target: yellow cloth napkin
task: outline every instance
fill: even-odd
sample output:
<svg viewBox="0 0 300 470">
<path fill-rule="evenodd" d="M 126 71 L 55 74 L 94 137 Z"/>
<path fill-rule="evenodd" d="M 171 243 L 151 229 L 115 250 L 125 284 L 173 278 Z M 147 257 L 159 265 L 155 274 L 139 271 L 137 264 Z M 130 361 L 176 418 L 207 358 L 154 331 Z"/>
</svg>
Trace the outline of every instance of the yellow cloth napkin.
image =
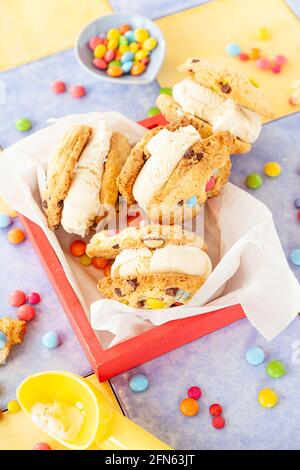
<svg viewBox="0 0 300 470">
<path fill-rule="evenodd" d="M 74 46 L 77 37 L 81 29 L 89 22 L 105 14 L 111 13 L 112 9 L 107 0 L 4 0 L 0 0 L 0 71 L 8 69 L 58 52 Z"/>
<path fill-rule="evenodd" d="M 296 79 L 300 79 L 300 21 L 291 11 L 283 0 L 215 0 L 215 1 L 166 17 L 157 20 L 156 22 L 165 36 L 167 44 L 166 58 L 158 76 L 158 80 L 161 86 L 172 86 L 182 78 L 175 68 L 191 56 L 203 56 L 237 68 L 248 76 L 255 79 L 270 98 L 274 106 L 276 118 L 290 113 L 300 109 L 289 104 L 292 82 Z M 288 56 L 288 64 L 284 66 L 282 72 L 276 75 L 269 71 L 262 71 L 257 68 L 254 61 L 243 62 L 236 58 L 229 57 L 225 50 L 226 45 L 233 42 L 241 45 L 243 51 L 247 52 L 253 47 L 259 47 L 269 59 L 280 53 Z M 258 40 L 255 33 L 259 27 L 269 27 L 272 35 L 270 39 L 264 41 Z"/>
</svg>

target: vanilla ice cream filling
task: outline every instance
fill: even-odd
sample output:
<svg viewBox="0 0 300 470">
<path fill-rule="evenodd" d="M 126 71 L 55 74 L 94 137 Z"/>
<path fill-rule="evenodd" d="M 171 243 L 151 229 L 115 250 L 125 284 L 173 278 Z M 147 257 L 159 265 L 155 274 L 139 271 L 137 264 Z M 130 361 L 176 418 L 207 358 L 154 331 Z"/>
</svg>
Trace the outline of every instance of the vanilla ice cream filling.
<svg viewBox="0 0 300 470">
<path fill-rule="evenodd" d="M 230 99 L 226 99 L 208 88 L 201 85 L 190 79 L 186 79 L 176 84 L 173 88 L 173 98 L 181 107 L 184 111 L 196 116 L 212 125 L 213 132 L 222 131 L 228 131 L 242 140 L 249 143 L 253 143 L 258 137 L 260 133 L 262 124 L 260 116 L 255 112 L 247 108 L 236 103 Z"/>
<path fill-rule="evenodd" d="M 57 401 L 49 403 L 38 402 L 31 408 L 30 415 L 32 420 L 36 426 L 53 437 L 58 439 L 71 441 L 75 440 L 79 433 L 83 424 L 84 418 L 84 413 L 75 406 L 70 406 Z"/>
<path fill-rule="evenodd" d="M 147 248 L 127 249 L 121 252 L 116 258 L 111 268 L 111 275 L 114 277 L 119 277 L 136 276 L 140 274 L 153 273 L 175 273 L 201 276 L 207 278 L 211 272 L 212 268 L 210 259 L 206 253 L 197 247 L 182 245 L 175 245 L 169 244 L 162 248 L 159 248 L 153 251 Z"/>
<path fill-rule="evenodd" d="M 174 131 L 170 131 L 165 128 L 160 131 L 153 137 L 149 141 L 146 147 L 150 154 L 150 156 L 139 173 L 133 187 L 133 196 L 140 206 L 146 211 L 149 203 L 156 192 L 162 188 L 188 149 L 202 138 L 192 125 L 187 126 L 178 128 Z"/>
<path fill-rule="evenodd" d="M 94 128 L 92 137 L 82 153 L 76 167 L 74 176 L 66 198 L 65 198 L 61 222 L 64 229 L 70 233 L 74 233 L 83 237 L 86 235 L 89 229 L 94 223 L 97 216 L 104 215 L 105 210 L 100 201 L 100 194 L 102 178 L 105 163 L 110 147 L 110 141 L 112 132 L 105 120 L 100 120 Z"/>
</svg>

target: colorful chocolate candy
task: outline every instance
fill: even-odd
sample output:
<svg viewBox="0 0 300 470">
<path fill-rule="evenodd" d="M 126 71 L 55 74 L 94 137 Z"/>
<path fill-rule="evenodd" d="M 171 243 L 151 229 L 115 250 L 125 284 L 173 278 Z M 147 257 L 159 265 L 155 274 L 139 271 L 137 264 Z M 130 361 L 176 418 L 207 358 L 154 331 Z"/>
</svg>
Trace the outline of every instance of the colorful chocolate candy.
<svg viewBox="0 0 300 470">
<path fill-rule="evenodd" d="M 80 85 L 74 85 L 70 87 L 70 93 L 73 98 L 78 99 L 79 99 L 85 96 L 86 94 L 86 90 L 84 86 Z"/>
<path fill-rule="evenodd" d="M 65 82 L 61 81 L 54 81 L 51 86 L 53 93 L 58 94 L 64 93 L 66 90 L 66 86 Z"/>
<path fill-rule="evenodd" d="M 86 243 L 82 240 L 76 240 L 70 244 L 70 251 L 72 255 L 76 257 L 80 257 L 84 255 L 86 251 Z"/>
<path fill-rule="evenodd" d="M 298 249 L 295 249 L 290 252 L 290 257 L 289 255 L 290 260 L 294 265 L 299 266 L 300 266 L 300 248 L 296 248 Z"/>
<path fill-rule="evenodd" d="M 19 412 L 21 408 L 17 400 L 12 400 L 7 403 L 7 408 L 8 412 L 13 414 Z"/>
<path fill-rule="evenodd" d="M 199 411 L 199 407 L 198 402 L 194 399 L 189 397 L 185 397 L 180 403 L 180 409 L 181 413 L 185 416 L 191 417 L 197 415 Z"/>
<path fill-rule="evenodd" d="M 220 416 L 222 413 L 222 406 L 216 403 L 215 403 L 211 405 L 210 405 L 209 409 L 209 413 L 213 416 Z"/>
<path fill-rule="evenodd" d="M 282 361 L 277 360 L 273 360 L 269 362 L 266 367 L 266 371 L 269 376 L 273 378 L 279 378 L 286 374 L 285 367 Z"/>
<path fill-rule="evenodd" d="M 250 347 L 246 352 L 245 357 L 247 361 L 250 365 L 257 365 L 261 364 L 264 360 L 265 356 L 264 352 L 261 348 L 257 347 Z"/>
<path fill-rule="evenodd" d="M 8 232 L 7 237 L 10 243 L 14 244 L 18 244 L 22 243 L 25 239 L 25 233 L 19 228 L 14 228 Z"/>
<path fill-rule="evenodd" d="M 33 306 L 29 305 L 23 305 L 19 307 L 17 311 L 17 316 L 19 320 L 28 321 L 26 322 L 33 320 L 35 316 L 35 310 Z"/>
<path fill-rule="evenodd" d="M 60 338 L 57 332 L 53 331 L 48 331 L 50 332 L 45 333 L 42 338 L 42 344 L 48 349 L 53 349 L 59 346 L 60 342 Z"/>
<path fill-rule="evenodd" d="M 137 28 L 134 30 L 130 24 L 124 24 L 117 28 L 112 28 L 106 32 L 98 36 L 93 36 L 89 41 L 89 46 L 93 54 L 93 66 L 104 71 L 111 77 L 120 77 L 124 74 L 130 74 L 134 76 L 142 74 L 145 70 L 150 61 L 149 56 L 153 50 L 157 47 L 158 43 L 157 38 L 151 37 L 148 30 L 144 28 Z M 116 65 L 115 60 L 121 61 L 121 64 Z"/>
<path fill-rule="evenodd" d="M 217 429 L 222 429 L 225 425 L 225 418 L 224 420 L 223 416 L 214 416 L 214 418 L 212 420 L 212 425 Z"/>
<path fill-rule="evenodd" d="M 41 301 L 41 297 L 39 293 L 35 292 L 31 292 L 27 297 L 27 299 L 28 303 L 34 305 L 40 302 Z"/>
<path fill-rule="evenodd" d="M 272 177 L 276 177 L 280 175 L 282 171 L 280 164 L 277 162 L 269 161 L 271 162 L 267 162 L 264 166 L 264 172 L 267 176 Z"/>
<path fill-rule="evenodd" d="M 255 173 L 250 173 L 246 178 L 245 183 L 248 188 L 253 189 L 258 189 L 262 186 L 263 182 L 263 180 L 261 176 L 259 174 Z"/>
<path fill-rule="evenodd" d="M 7 214 L 0 214 L 0 228 L 6 228 L 12 224 L 12 218 Z"/>
<path fill-rule="evenodd" d="M 149 381 L 146 375 L 144 374 L 138 374 L 133 376 L 132 376 L 129 381 L 129 386 L 132 391 L 136 393 L 138 393 L 143 392 L 147 390 L 149 386 Z"/>
<path fill-rule="evenodd" d="M 202 393 L 201 389 L 197 386 L 193 386 L 188 389 L 188 395 L 189 397 L 194 399 L 197 400 L 201 397 Z"/>
<path fill-rule="evenodd" d="M 10 293 L 8 299 L 10 305 L 13 306 L 18 307 L 26 303 L 26 296 L 24 292 L 19 290 L 15 290 Z"/>
<path fill-rule="evenodd" d="M 35 444 L 33 448 L 31 449 L 34 450 L 43 450 L 41 451 L 48 450 L 52 450 L 51 446 L 49 444 L 42 442 L 38 442 L 40 443 Z"/>
<path fill-rule="evenodd" d="M 30 119 L 26 117 L 24 117 L 19 119 L 18 119 L 15 124 L 16 129 L 21 132 L 25 132 L 29 131 L 32 127 L 32 123 Z"/>
<path fill-rule="evenodd" d="M 258 401 L 261 406 L 265 408 L 271 408 L 275 406 L 276 405 L 278 401 L 278 397 L 277 393 L 274 390 L 266 388 L 261 390 L 260 389 L 258 396 Z"/>
</svg>

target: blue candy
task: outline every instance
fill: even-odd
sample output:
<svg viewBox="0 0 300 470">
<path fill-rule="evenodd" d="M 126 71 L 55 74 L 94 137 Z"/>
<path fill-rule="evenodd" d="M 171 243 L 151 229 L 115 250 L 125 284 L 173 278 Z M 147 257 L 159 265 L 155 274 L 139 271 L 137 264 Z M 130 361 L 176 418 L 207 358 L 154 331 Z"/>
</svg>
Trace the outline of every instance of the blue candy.
<svg viewBox="0 0 300 470">
<path fill-rule="evenodd" d="M 190 296 L 190 294 L 184 290 L 181 289 L 177 292 L 176 297 L 178 301 L 184 300 L 187 300 Z"/>
<path fill-rule="evenodd" d="M 241 52 L 241 47 L 237 44 L 233 43 L 226 45 L 226 52 L 231 56 L 238 56 Z"/>
<path fill-rule="evenodd" d="M 7 337 L 1 330 L 0 333 L 0 350 L 4 348 L 6 346 L 7 342 Z"/>
<path fill-rule="evenodd" d="M 196 207 L 197 203 L 197 197 L 195 196 L 190 197 L 192 198 L 187 199 L 186 204 L 187 207 L 192 208 Z"/>
<path fill-rule="evenodd" d="M 133 52 L 129 51 L 127 52 L 126 52 L 122 55 L 121 60 L 122 64 L 127 63 L 125 62 L 133 61 L 134 57 L 134 56 Z"/>
<path fill-rule="evenodd" d="M 128 38 L 127 39 L 129 40 L 129 43 L 134 42 L 135 42 L 135 40 L 134 31 L 132 30 L 128 30 L 130 31 L 125 32 L 124 36 Z"/>
<path fill-rule="evenodd" d="M 248 363 L 252 365 L 257 365 L 261 364 L 264 360 L 265 356 L 264 352 L 261 348 L 257 347 L 251 347 L 246 351 L 245 356 Z"/>
<path fill-rule="evenodd" d="M 298 248 L 293 250 L 292 250 L 290 254 L 290 261 L 295 265 L 300 266 L 300 248 Z"/>
<path fill-rule="evenodd" d="M 299 197 L 295 199 L 295 206 L 296 208 L 300 208 L 300 197 Z"/>
<path fill-rule="evenodd" d="M 0 228 L 5 228 L 12 224 L 12 220 L 10 216 L 6 214 L 0 214 Z"/>
<path fill-rule="evenodd" d="M 122 69 L 124 73 L 129 73 L 133 65 L 133 61 L 128 61 L 123 64 L 122 63 L 121 69 Z"/>
<path fill-rule="evenodd" d="M 60 343 L 60 338 L 58 334 L 54 331 L 50 331 L 43 335 L 42 340 L 42 344 L 48 349 L 53 349 L 57 347 Z"/>
<path fill-rule="evenodd" d="M 132 376 L 130 380 L 129 381 L 129 385 L 130 389 L 134 392 L 142 392 L 148 389 L 149 385 L 149 382 L 147 377 L 143 374 L 138 374 L 133 376 Z"/>
</svg>

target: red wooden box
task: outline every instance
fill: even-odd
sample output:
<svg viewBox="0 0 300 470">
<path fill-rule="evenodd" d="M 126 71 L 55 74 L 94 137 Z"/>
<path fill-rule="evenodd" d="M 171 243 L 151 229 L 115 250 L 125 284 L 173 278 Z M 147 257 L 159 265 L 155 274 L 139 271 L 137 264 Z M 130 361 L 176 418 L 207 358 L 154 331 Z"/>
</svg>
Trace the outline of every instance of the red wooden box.
<svg viewBox="0 0 300 470">
<path fill-rule="evenodd" d="M 25 217 L 20 215 L 21 220 L 32 243 L 41 259 L 43 265 L 74 330 L 80 341 L 95 373 L 101 382 L 108 379 L 198 338 L 206 335 L 240 319 L 245 316 L 241 305 L 236 305 L 205 314 L 168 322 L 110 348 L 105 350 L 101 346 L 77 297 L 70 284 L 54 251 L 40 227 Z M 140 122 L 145 127 L 151 129 L 166 122 L 162 116 L 158 115 Z"/>
</svg>

